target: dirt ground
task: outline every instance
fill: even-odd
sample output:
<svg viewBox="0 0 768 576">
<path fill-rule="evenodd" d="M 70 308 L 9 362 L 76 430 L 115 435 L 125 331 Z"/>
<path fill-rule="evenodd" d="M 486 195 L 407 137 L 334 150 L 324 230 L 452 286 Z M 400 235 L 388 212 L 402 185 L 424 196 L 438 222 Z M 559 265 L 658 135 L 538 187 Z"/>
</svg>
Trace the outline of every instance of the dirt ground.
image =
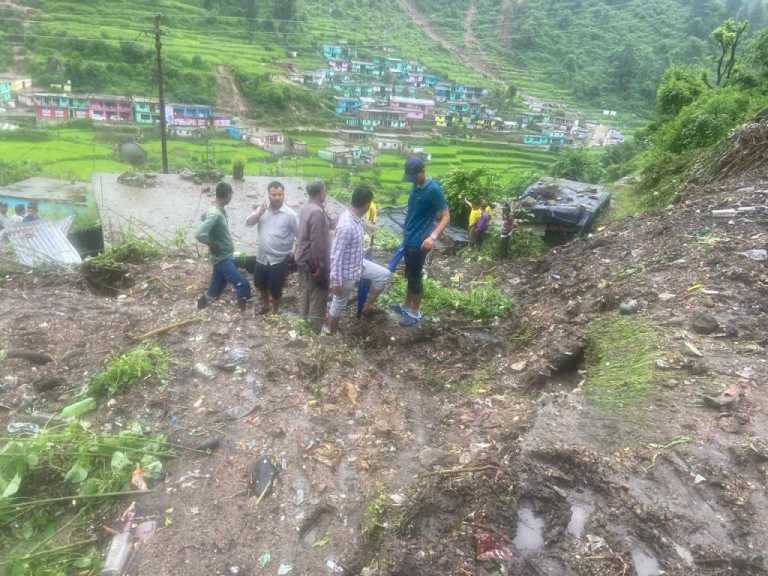
<svg viewBox="0 0 768 576">
<path fill-rule="evenodd" d="M 558 575 L 603 576 L 761 575 L 768 573 L 767 420 L 768 268 L 741 253 L 767 247 L 766 213 L 744 212 L 732 218 L 712 218 L 712 209 L 766 206 L 768 182 L 761 172 L 722 182 L 689 186 L 680 203 L 661 214 L 624 220 L 556 249 L 541 259 L 498 263 L 438 254 L 429 270 L 434 277 L 480 278 L 490 271 L 516 304 L 510 317 L 486 323 L 451 317 L 406 331 L 387 312 L 365 322 L 347 318 L 338 337 L 320 338 L 307 334 L 296 320 L 297 288 L 292 280 L 281 317 L 241 316 L 229 301 L 217 302 L 194 323 L 158 338 L 171 354 L 174 366 L 165 382 L 141 385 L 95 414 L 93 425 L 115 431 L 135 420 L 190 449 L 218 440 L 210 455 L 184 450 L 168 465 L 166 478 L 136 502 L 141 515 L 159 518 L 163 527 L 134 551 L 127 573 L 134 576 L 273 575 Z M 0 425 L 44 417 L 68 403 L 111 353 L 131 347 L 131 337 L 197 314 L 193 306 L 207 279 L 206 263 L 182 256 L 134 268 L 135 287 L 114 298 L 93 296 L 77 276 L 20 274 L 0 277 L 0 348 L 48 352 L 55 361 L 39 368 L 19 359 L 4 360 L 0 382 Z M 652 394 L 630 413 L 607 410 L 586 398 L 579 369 L 591 320 L 612 314 L 627 300 L 637 301 L 637 315 L 656 327 L 660 351 Z M 274 461 L 279 471 L 270 492 L 260 501 L 249 484 L 263 455 Z M 715 409 L 702 400 L 725 391 L 731 400 Z M 489 540 L 496 559 L 476 559 Z M 35 391 L 51 376 L 61 379 L 47 391 Z"/>
</svg>

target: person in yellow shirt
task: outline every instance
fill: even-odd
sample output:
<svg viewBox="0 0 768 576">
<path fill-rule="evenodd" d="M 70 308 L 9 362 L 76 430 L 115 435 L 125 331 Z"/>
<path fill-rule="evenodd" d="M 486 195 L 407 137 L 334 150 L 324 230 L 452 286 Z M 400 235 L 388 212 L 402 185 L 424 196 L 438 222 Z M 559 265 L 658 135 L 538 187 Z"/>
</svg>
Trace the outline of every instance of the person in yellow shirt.
<svg viewBox="0 0 768 576">
<path fill-rule="evenodd" d="M 468 231 L 470 239 L 470 246 L 476 246 L 477 244 L 478 238 L 476 226 L 482 215 L 483 211 L 480 205 L 475 206 L 474 204 L 467 199 L 464 200 L 470 210 L 468 222 Z"/>
<path fill-rule="evenodd" d="M 378 217 L 378 204 L 373 200 L 363 218 L 365 230 L 370 239 L 369 250 L 372 250 L 374 245 L 374 235 L 376 228 Z"/>
</svg>

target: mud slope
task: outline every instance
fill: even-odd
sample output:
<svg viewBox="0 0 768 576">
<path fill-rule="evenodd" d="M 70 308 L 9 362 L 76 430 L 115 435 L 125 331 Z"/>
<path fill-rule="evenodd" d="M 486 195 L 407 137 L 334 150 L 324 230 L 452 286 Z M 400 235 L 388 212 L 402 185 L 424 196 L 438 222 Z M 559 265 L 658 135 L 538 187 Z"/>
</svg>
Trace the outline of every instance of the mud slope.
<svg viewBox="0 0 768 576">
<path fill-rule="evenodd" d="M 121 430 L 134 421 L 190 449 L 215 440 L 212 454 L 181 449 L 151 493 L 136 499 L 137 515 L 161 520 L 162 528 L 135 550 L 126 574 L 147 575 L 278 574 L 333 575 L 605 575 L 766 575 L 764 552 L 768 547 L 768 508 L 765 495 L 768 448 L 767 394 L 768 273 L 765 262 L 752 259 L 747 251 L 766 248 L 767 174 L 761 168 L 689 186 L 678 204 L 658 215 L 623 220 L 534 261 L 498 263 L 441 254 L 430 264 L 430 275 L 444 282 L 476 283 L 491 272 L 516 304 L 511 317 L 481 323 L 446 312 L 417 330 L 402 330 L 386 312 L 365 322 L 346 317 L 342 336 L 323 339 L 307 334 L 295 317 L 297 286 L 291 280 L 281 317 L 240 316 L 230 302 L 221 301 L 199 315 L 199 320 L 156 338 L 172 357 L 172 371 L 163 383 L 144 383 L 104 404 L 89 418 L 96 429 Z M 133 285 L 114 299 L 92 295 L 77 275 L 0 274 L 0 349 L 50 353 L 54 361 L 40 367 L 6 356 L 0 366 L 0 423 L 44 421 L 73 399 L 109 356 L 132 347 L 131 337 L 197 315 L 194 304 L 208 277 L 208 265 L 191 251 L 130 268 Z M 621 361 L 632 369 L 619 379 L 599 380 L 596 368 L 615 369 L 599 354 L 617 348 L 628 351 Z M 260 458 L 269 457 L 279 471 L 263 499 L 253 492 Z M 640 370 L 649 376 L 640 393 L 619 404 Z M 622 336 L 599 340 L 597 328 L 631 327 Z M 755 207 L 730 218 L 713 218 L 712 210 Z M 630 345 L 640 334 L 653 348 L 634 355 Z M 727 166 L 754 156 L 745 151 L 727 157 Z M 107 539 L 100 527 L 93 527 L 103 546 Z M 632 299 L 629 316 L 617 312 Z"/>
</svg>

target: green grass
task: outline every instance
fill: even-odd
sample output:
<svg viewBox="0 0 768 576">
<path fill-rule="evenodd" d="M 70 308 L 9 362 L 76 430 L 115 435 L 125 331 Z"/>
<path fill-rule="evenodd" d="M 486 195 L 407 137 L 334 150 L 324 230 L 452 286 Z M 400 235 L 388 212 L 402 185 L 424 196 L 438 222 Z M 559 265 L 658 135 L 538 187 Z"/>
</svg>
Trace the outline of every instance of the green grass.
<svg viewBox="0 0 768 576">
<path fill-rule="evenodd" d="M 288 136 L 308 143 L 308 155 L 304 157 L 286 157 L 275 160 L 268 152 L 235 140 L 221 137 L 212 138 L 208 142 L 176 139 L 168 141 L 169 167 L 171 171 L 212 167 L 231 175 L 233 160 L 241 157 L 246 160 L 246 176 L 292 176 L 310 179 L 322 178 L 329 184 L 331 193 L 341 199 L 347 198 L 350 188 L 364 180 L 374 185 L 382 204 L 405 203 L 410 187 L 402 181 L 404 157 L 393 153 L 381 153 L 374 168 L 356 169 L 335 166 L 317 156 L 317 152 L 328 145 L 331 137 L 326 134 L 307 132 L 289 132 Z M 45 176 L 90 182 L 92 172 L 124 172 L 132 167 L 115 159 L 111 145 L 105 142 L 118 136 L 110 131 L 52 127 L 42 132 L 47 136 L 43 141 L 0 140 L 0 156 L 6 161 L 19 164 L 29 162 Z M 502 182 L 513 180 L 517 174 L 533 171 L 544 173 L 556 158 L 555 154 L 514 145 L 451 141 L 442 139 L 407 142 L 424 147 L 433 157 L 428 167 L 430 176 L 439 178 L 457 167 L 469 169 L 484 168 L 497 172 Z M 160 170 L 160 140 L 148 138 L 140 144 L 149 155 L 144 170 Z"/>
<path fill-rule="evenodd" d="M 115 356 L 109 360 L 103 371 L 95 375 L 88 383 L 88 393 L 97 396 L 114 395 L 123 393 L 140 382 L 152 379 L 160 379 L 167 375 L 169 359 L 167 352 L 157 345 L 145 343 L 123 354 Z"/>
<path fill-rule="evenodd" d="M 586 377 L 584 388 L 587 397 L 599 406 L 608 409 L 629 409 L 643 402 L 654 389 L 655 364 L 660 355 L 658 347 L 656 328 L 648 321 L 638 317 L 627 317 L 615 315 L 609 315 L 598 318 L 591 323 L 587 332 Z"/>
<path fill-rule="evenodd" d="M 497 317 L 503 317 L 511 311 L 513 305 L 511 299 L 498 289 L 489 284 L 468 288 L 451 288 L 445 287 L 435 280 L 428 278 L 424 278 L 424 292 L 421 309 L 424 314 L 437 317 L 447 312 L 453 312 L 470 319 L 485 320 Z M 389 303 L 399 303 L 404 300 L 407 286 L 405 279 L 401 276 L 396 275 L 386 293 L 382 296 L 383 300 Z"/>
</svg>

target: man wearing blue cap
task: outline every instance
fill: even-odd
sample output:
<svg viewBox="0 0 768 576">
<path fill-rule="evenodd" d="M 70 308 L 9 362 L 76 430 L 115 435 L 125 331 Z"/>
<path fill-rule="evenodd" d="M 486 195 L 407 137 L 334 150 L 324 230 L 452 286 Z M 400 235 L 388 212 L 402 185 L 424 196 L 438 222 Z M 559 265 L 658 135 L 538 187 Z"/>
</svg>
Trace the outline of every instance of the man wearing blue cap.
<svg viewBox="0 0 768 576">
<path fill-rule="evenodd" d="M 414 184 L 409 196 L 408 207 L 404 228 L 404 254 L 407 283 L 407 292 L 404 304 L 394 307 L 403 316 L 399 325 L 408 327 L 416 325 L 422 318 L 419 312 L 423 291 L 423 268 L 426 256 L 433 248 L 436 241 L 451 221 L 447 203 L 442 188 L 439 183 L 427 178 L 424 161 L 419 157 L 415 156 L 408 159 L 405 165 L 404 180 Z"/>
</svg>

